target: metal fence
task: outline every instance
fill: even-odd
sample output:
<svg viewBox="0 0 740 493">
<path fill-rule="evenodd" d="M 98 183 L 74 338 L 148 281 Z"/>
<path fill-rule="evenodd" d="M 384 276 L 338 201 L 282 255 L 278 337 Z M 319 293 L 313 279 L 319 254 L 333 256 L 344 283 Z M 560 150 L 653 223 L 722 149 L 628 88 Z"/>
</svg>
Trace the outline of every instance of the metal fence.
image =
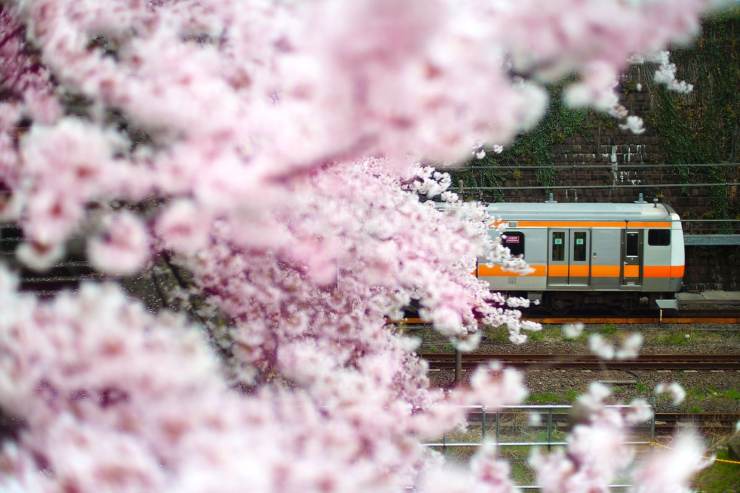
<svg viewBox="0 0 740 493">
<path fill-rule="evenodd" d="M 449 458 L 465 460 L 488 438 L 494 439 L 500 455 L 515 464 L 521 465 L 527 458 L 532 447 L 539 447 L 549 449 L 568 446 L 564 438 L 571 425 L 573 405 L 547 405 L 528 405 L 504 406 L 491 411 L 482 406 L 465 406 L 470 410 L 469 417 L 470 427 L 464 431 L 449 433 L 441 436 L 441 441 L 426 443 L 426 446 L 440 450 L 442 454 Z M 636 446 L 650 446 L 655 437 L 655 416 L 653 412 L 653 418 L 641 427 L 635 428 L 631 438 L 626 444 Z M 620 491 L 628 488 L 632 485 L 620 483 L 609 485 L 610 490 Z M 530 484 L 517 486 L 522 490 L 538 491 L 540 487 Z M 606 408 L 627 408 L 627 405 L 610 405 Z M 540 417 L 533 423 L 530 417 L 534 413 Z M 526 471 L 520 467 L 518 473 L 526 475 Z"/>
</svg>

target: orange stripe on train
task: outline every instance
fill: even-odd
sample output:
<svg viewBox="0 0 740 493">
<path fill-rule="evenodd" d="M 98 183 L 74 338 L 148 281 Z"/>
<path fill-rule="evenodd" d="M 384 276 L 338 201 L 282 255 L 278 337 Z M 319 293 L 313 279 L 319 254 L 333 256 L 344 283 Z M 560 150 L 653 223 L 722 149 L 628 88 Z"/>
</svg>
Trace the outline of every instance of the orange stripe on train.
<svg viewBox="0 0 740 493">
<path fill-rule="evenodd" d="M 500 223 L 513 222 L 517 226 L 510 226 L 511 229 L 530 227 L 570 228 L 595 228 L 593 227 L 628 229 L 633 228 L 637 229 L 644 228 L 671 228 L 671 222 L 656 222 L 634 221 L 580 221 L 576 220 L 560 221 L 520 220 L 522 221 L 510 220 L 493 221 L 490 225 L 492 227 L 497 227 Z"/>
<path fill-rule="evenodd" d="M 492 265 L 480 264 L 478 267 L 478 277 L 521 277 L 520 273 L 503 270 L 501 266 L 497 265 Z M 547 275 L 547 265 L 530 265 L 530 268 L 534 269 L 533 273 L 523 275 L 529 277 L 543 277 Z"/>
<path fill-rule="evenodd" d="M 684 271 L 684 266 L 644 266 L 644 277 L 661 278 L 678 278 L 683 277 Z"/>
<path fill-rule="evenodd" d="M 546 270 L 548 276 L 555 277 L 568 277 L 568 265 L 550 265 Z"/>
<path fill-rule="evenodd" d="M 640 266 L 638 265 L 625 265 L 624 268 L 624 277 L 627 278 L 638 278 L 640 275 Z"/>
<path fill-rule="evenodd" d="M 570 271 L 568 265 L 553 265 L 548 268 L 546 265 L 529 265 L 535 271 L 522 277 L 543 277 L 547 276 L 554 277 L 588 277 L 597 278 L 607 278 L 620 277 L 620 265 L 598 265 L 588 266 L 570 265 Z M 684 274 L 684 266 L 643 266 L 643 278 L 681 278 Z M 519 273 L 503 270 L 502 266 L 479 264 L 477 272 L 479 277 L 521 277 Z M 633 266 L 627 265 L 624 272 L 626 277 L 639 277 L 639 266 Z"/>
<path fill-rule="evenodd" d="M 592 268 L 592 277 L 619 277 L 620 273 L 620 267 L 617 265 L 593 265 Z"/>
</svg>

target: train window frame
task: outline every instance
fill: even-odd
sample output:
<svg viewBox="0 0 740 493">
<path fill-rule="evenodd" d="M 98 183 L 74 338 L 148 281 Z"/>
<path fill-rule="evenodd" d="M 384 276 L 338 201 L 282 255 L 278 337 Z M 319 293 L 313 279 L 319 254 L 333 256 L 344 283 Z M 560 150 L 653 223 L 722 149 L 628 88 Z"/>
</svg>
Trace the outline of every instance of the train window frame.
<svg viewBox="0 0 740 493">
<path fill-rule="evenodd" d="M 639 257 L 639 233 L 634 231 L 626 232 L 625 241 L 625 257 Z"/>
<path fill-rule="evenodd" d="M 502 233 L 502 245 L 510 249 L 510 254 L 515 257 L 518 256 L 524 257 L 525 253 L 525 233 L 518 231 L 506 231 Z M 511 237 L 517 237 L 518 239 L 516 243 L 509 244 L 507 240 Z M 513 245 L 516 248 L 512 248 Z"/>
<path fill-rule="evenodd" d="M 582 262 L 587 260 L 587 233 L 584 231 L 575 231 L 573 234 L 573 261 L 578 262 Z M 582 242 L 578 243 L 579 238 Z"/>
<path fill-rule="evenodd" d="M 671 230 L 667 229 L 648 229 L 648 246 L 670 246 L 671 242 Z"/>
<path fill-rule="evenodd" d="M 561 262 L 565 261 L 565 249 L 566 233 L 563 231 L 553 231 L 551 237 L 551 243 L 550 247 L 551 251 L 551 260 L 554 261 Z M 556 239 L 560 239 L 560 243 L 557 242 Z"/>
</svg>

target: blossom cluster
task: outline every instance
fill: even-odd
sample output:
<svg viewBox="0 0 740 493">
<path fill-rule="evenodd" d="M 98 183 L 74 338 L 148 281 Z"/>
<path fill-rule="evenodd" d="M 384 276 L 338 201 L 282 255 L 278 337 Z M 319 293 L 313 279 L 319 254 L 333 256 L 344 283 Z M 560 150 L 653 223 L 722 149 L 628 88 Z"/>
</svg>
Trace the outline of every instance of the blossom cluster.
<svg viewBox="0 0 740 493">
<path fill-rule="evenodd" d="M 578 0 L 506 2 L 471 0 L 460 2 L 447 0 L 396 2 L 382 0 L 298 2 L 253 2 L 246 8 L 234 0 L 126 1 L 30 0 L 2 7 L 6 50 L 14 60 L 27 38 L 37 49 L 44 70 L 3 63 L 3 77 L 39 79 L 52 103 L 73 98 L 83 101 L 71 116 L 48 110 L 42 119 L 28 101 L 2 121 L 6 131 L 24 114 L 35 122 L 11 161 L 33 164 L 8 167 L 14 177 L 14 209 L 30 243 L 22 258 L 41 269 L 62 255 L 64 241 L 92 220 L 90 229 L 106 236 L 106 222 L 123 222 L 137 231 L 172 228 L 171 219 L 188 217 L 174 229 L 192 232 L 188 240 L 201 243 L 213 218 L 227 216 L 239 222 L 243 247 L 301 248 L 280 232 L 285 228 L 270 213 L 272 206 L 292 200 L 291 181 L 326 168 L 378 155 L 391 173 L 407 176 L 411 165 L 420 160 L 457 163 L 482 143 L 506 144 L 536 123 L 547 106 L 541 83 L 575 73 L 580 77 L 566 92 L 568 102 L 611 110 L 616 102 L 611 86 L 631 54 L 659 51 L 670 41 L 685 41 L 698 30 L 697 15 L 709 4 L 703 0 L 582 2 Z M 124 220 L 90 217 L 88 204 L 116 199 L 137 203 L 154 194 L 173 203 L 140 226 Z M 101 268 L 132 273 L 148 257 L 150 241 L 131 241 L 131 264 L 114 266 L 98 248 Z M 52 73 L 57 86 L 51 93 L 47 73 Z M 639 123 L 633 118 L 626 126 L 639 132 Z"/>
<path fill-rule="evenodd" d="M 151 314 L 113 285 L 85 285 L 78 294 L 64 293 L 48 302 L 17 292 L 17 279 L 2 268 L 0 272 L 0 407 L 20 424 L 17 440 L 0 445 L 0 489 L 13 492 L 92 491 L 167 491 L 198 492 L 281 491 L 392 492 L 414 487 L 417 492 L 473 491 L 515 492 L 508 464 L 496 456 L 493 443 L 481 448 L 467 471 L 441 463 L 421 442 L 463 424 L 466 409 L 477 403 L 492 411 L 503 405 L 521 402 L 526 396 L 521 373 L 494 363 L 475 371 L 468 387 L 449 392 L 429 388 L 424 376 L 424 365 L 405 348 L 386 338 L 386 347 L 354 358 L 352 364 L 340 368 L 315 344 L 284 343 L 279 353 L 283 376 L 246 394 L 227 385 L 221 362 L 200 330 L 175 313 Z M 620 408 L 604 406 L 609 390 L 598 383 L 579 401 L 589 417 L 569 436 L 567 452 L 536 453 L 530 458 L 545 492 L 601 491 L 632 462 L 632 450 L 624 443 L 629 426 L 651 418 L 650 406 L 639 400 Z M 670 451 L 653 453 L 635 475 L 642 483 L 634 491 L 684 491 L 691 473 L 707 465 L 695 436 L 681 436 Z M 388 355 L 406 353 L 402 369 Z M 674 475 L 666 464 L 676 461 L 684 466 Z"/>
<path fill-rule="evenodd" d="M 64 293 L 48 302 L 17 292 L 17 278 L 0 268 L 0 407 L 20 424 L 18 440 L 0 445 L 0 490 L 5 491 L 39 492 L 64 491 L 96 492 L 159 491 L 206 492 L 271 491 L 399 491 L 427 476 L 447 474 L 430 460 L 421 440 L 464 423 L 465 407 L 478 402 L 491 408 L 519 402 L 527 395 L 520 373 L 495 365 L 477 370 L 468 388 L 449 393 L 428 388 L 423 365 L 399 339 L 377 333 L 378 348 L 353 358 L 354 364 L 341 367 L 323 351 L 332 341 L 317 341 L 313 344 L 284 342 L 279 352 L 282 379 L 245 394 L 227 385 L 220 361 L 200 330 L 175 313 L 149 314 L 141 303 L 130 301 L 116 286 L 87 284 L 77 293 Z M 481 458 L 475 468 L 487 467 Z M 499 467 L 503 480 L 509 471 Z M 419 477 L 422 463 L 429 468 Z"/>
<path fill-rule="evenodd" d="M 544 493 L 607 491 L 619 476 L 626 474 L 634 459 L 634 450 L 625 444 L 625 438 L 630 426 L 649 420 L 653 416 L 650 407 L 644 400 L 636 399 L 626 406 L 606 406 L 605 401 L 611 391 L 602 384 L 592 383 L 588 392 L 579 398 L 578 403 L 587 413 L 586 421 L 575 426 L 567 440 L 567 448 L 547 455 L 535 452 L 529 460 L 538 473 L 538 483 Z M 629 490 L 635 492 L 689 492 L 689 477 L 707 465 L 707 461 L 703 456 L 699 438 L 692 432 L 687 432 L 675 441 L 674 448 L 667 451 L 653 451 L 631 474 L 636 484 Z M 670 469 L 680 469 L 671 474 Z"/>
<path fill-rule="evenodd" d="M 677 66 L 670 61 L 670 52 L 663 50 L 644 56 L 633 56 L 630 61 L 635 64 L 642 64 L 647 62 L 659 64 L 654 76 L 655 83 L 665 85 L 668 90 L 684 94 L 689 93 L 693 90 L 693 85 L 685 81 L 676 79 Z"/>
<path fill-rule="evenodd" d="M 565 98 L 571 103 L 617 112 L 611 84 L 631 54 L 653 52 L 696 33 L 699 14 L 710 4 L 702 0 L 601 1 L 383 0 L 288 2 L 265 0 L 17 0 L 0 4 L 0 214 L 21 224 L 26 240 L 17 253 L 29 267 L 44 270 L 63 256 L 66 242 L 76 234 L 87 238 L 87 255 L 95 268 L 119 277 L 140 271 L 154 255 L 174 256 L 219 321 L 205 320 L 197 328 L 173 313 L 151 314 L 112 285 L 89 286 L 45 302 L 17 292 L 12 276 L 0 269 L 0 409 L 19 423 L 16 437 L 1 444 L 0 490 L 31 492 L 268 492 L 457 491 L 512 491 L 510 471 L 489 445 L 465 471 L 444 466 L 421 442 L 464 424 L 466 405 L 483 404 L 489 408 L 521 401 L 526 395 L 522 374 L 494 363 L 479 368 L 462 387 L 447 391 L 430 387 L 426 365 L 414 352 L 416 342 L 389 325 L 413 299 L 421 316 L 464 351 L 476 347 L 482 326 L 507 326 L 511 341 L 521 344 L 536 326 L 520 319 L 526 301 L 493 293 L 472 274 L 478 258 L 524 273 L 528 266 L 500 244 L 482 205 L 462 203 L 450 189 L 450 176 L 420 163 L 455 164 L 488 146 L 496 151 L 536 124 L 547 106 L 543 83 L 575 74 Z M 601 410 L 602 391 L 592 391 L 592 424 L 575 430 L 568 454 L 532 459 L 549 491 L 601 491 L 625 460 L 624 433 L 634 418 Z M 678 487 L 696 466 L 701 447 L 689 439 L 680 450 L 689 466 L 673 477 L 645 469 L 641 480 Z M 611 446 L 593 455 L 589 444 L 601 438 Z M 641 341 L 630 339 L 622 354 L 636 353 Z M 639 121 L 627 119 L 626 126 L 639 132 Z"/>
</svg>

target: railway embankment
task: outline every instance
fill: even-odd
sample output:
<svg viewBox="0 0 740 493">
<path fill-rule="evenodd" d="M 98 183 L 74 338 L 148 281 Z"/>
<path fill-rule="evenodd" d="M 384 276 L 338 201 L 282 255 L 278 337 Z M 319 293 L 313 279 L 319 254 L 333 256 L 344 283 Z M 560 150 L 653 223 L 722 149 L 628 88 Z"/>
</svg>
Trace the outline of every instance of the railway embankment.
<svg viewBox="0 0 740 493">
<path fill-rule="evenodd" d="M 644 324 L 598 324 L 586 326 L 582 334 L 575 340 L 568 340 L 563 337 L 560 325 L 545 325 L 542 331 L 529 334 L 529 339 L 525 344 L 517 346 L 509 342 L 505 329 L 490 328 L 486 330 L 476 354 L 515 355 L 548 355 L 555 361 L 572 359 L 589 354 L 588 336 L 597 333 L 616 344 L 630 333 L 640 332 L 644 339 L 640 353 L 648 362 L 651 355 L 685 355 L 685 359 L 694 363 L 682 365 L 677 363 L 661 369 L 657 364 L 645 369 L 636 364 L 620 370 L 616 364 L 573 366 L 539 364 L 527 366 L 525 373 L 530 394 L 527 402 L 533 404 L 569 404 L 586 391 L 590 382 L 599 381 L 611 386 L 614 401 L 628 401 L 639 397 L 655 403 L 657 412 L 696 413 L 740 413 L 740 372 L 736 369 L 712 369 L 712 359 L 730 361 L 735 354 L 740 362 L 740 326 L 722 324 L 691 325 L 685 324 L 668 325 Z M 422 338 L 421 353 L 434 354 L 450 354 L 455 350 L 443 337 L 428 329 L 422 329 L 413 333 Z M 686 399 L 680 404 L 675 406 L 667 396 L 655 396 L 654 389 L 659 383 L 678 382 L 686 391 Z M 432 365 L 431 378 L 434 383 L 444 387 L 454 382 L 454 365 L 436 368 Z M 461 378 L 466 379 L 472 365 L 463 366 Z"/>
</svg>

